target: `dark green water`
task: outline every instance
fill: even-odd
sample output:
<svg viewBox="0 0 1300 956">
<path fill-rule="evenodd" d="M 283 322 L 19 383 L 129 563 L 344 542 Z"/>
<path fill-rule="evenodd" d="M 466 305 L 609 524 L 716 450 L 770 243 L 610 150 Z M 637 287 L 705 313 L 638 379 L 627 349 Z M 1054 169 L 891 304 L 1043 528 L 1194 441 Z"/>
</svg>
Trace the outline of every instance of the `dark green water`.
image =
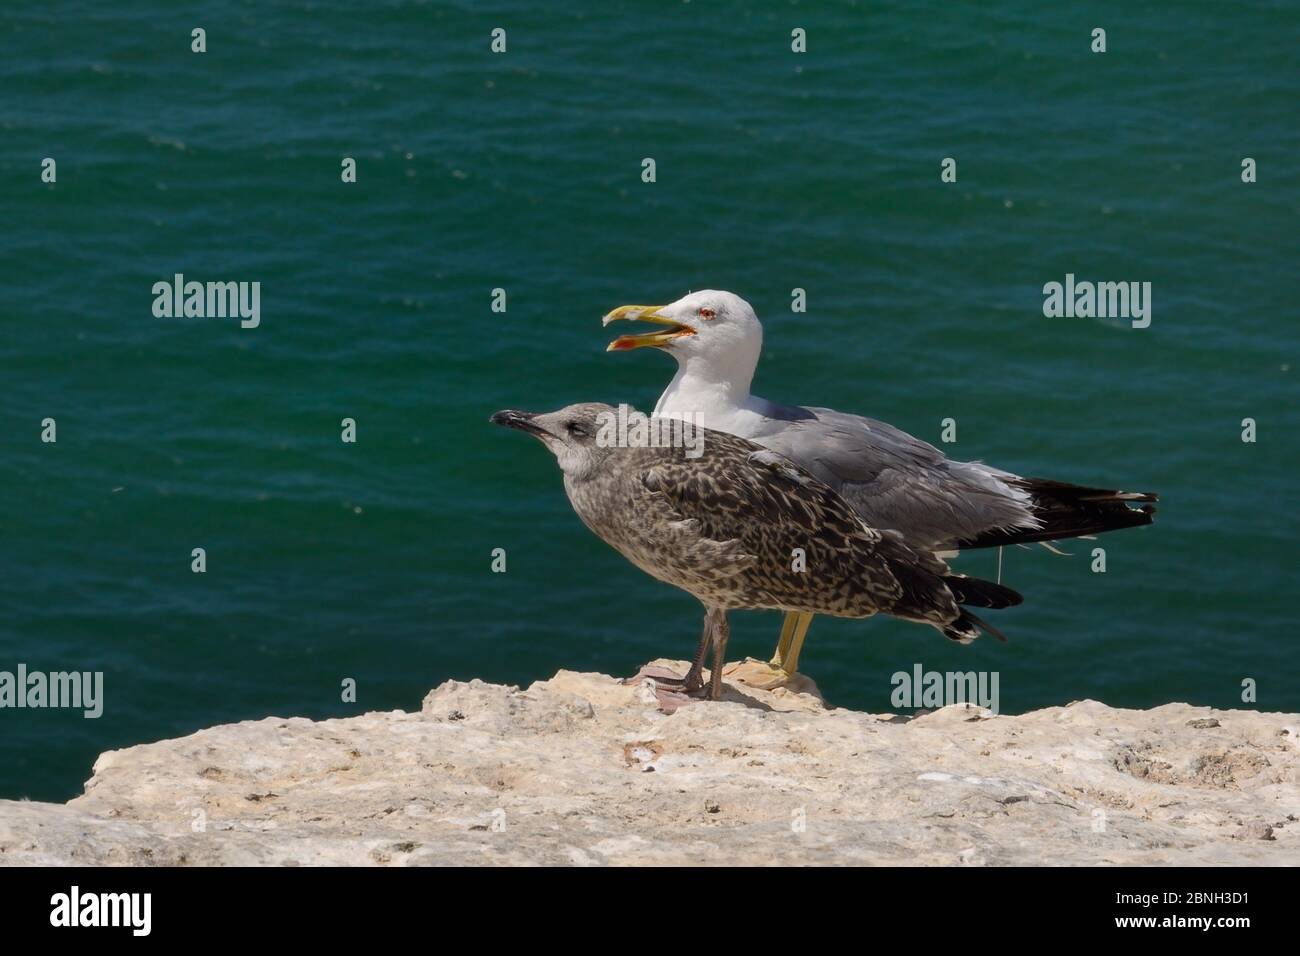
<svg viewBox="0 0 1300 956">
<path fill-rule="evenodd" d="M 524 684 L 566 668 L 625 674 L 652 656 L 689 654 L 701 616 L 695 600 L 647 578 L 587 533 L 568 507 L 554 462 L 534 443 L 486 424 L 492 410 L 598 400 L 650 408 L 673 368 L 663 354 L 606 355 L 599 315 L 618 303 L 670 301 L 692 288 L 730 288 L 752 301 L 767 326 L 759 394 L 872 414 L 936 442 L 943 417 L 959 421 L 953 455 L 1068 480 L 1160 491 L 1157 526 L 1107 538 L 1108 573 L 1091 573 L 1087 545 L 1007 553 L 1005 576 L 1028 600 L 998 620 L 1013 642 L 954 647 L 914 624 L 817 620 L 802 663 L 836 704 L 885 710 L 896 670 L 997 670 L 1006 713 L 1090 697 L 1137 708 L 1174 700 L 1239 707 L 1242 678 L 1257 679 L 1260 709 L 1300 710 L 1295 619 L 1297 255 L 1300 13 L 1294 3 L 1057 5 L 1035 4 L 596 4 L 587 12 L 521 4 L 170 3 L 132 0 L 115 4 L 8 4 L 0 14 L 0 316 L 0 669 L 103 670 L 105 714 L 0 709 L 0 797 L 70 798 L 100 751 L 266 714 L 321 717 L 416 706 L 427 689 L 453 676 Z M 1065 276 L 1153 283 L 1152 327 L 1042 316 L 1042 285 Z M 235 320 L 154 318 L 152 284 L 179 272 L 198 279 L 261 282 L 261 327 L 243 330 Z M 736 615 L 732 654 L 770 655 L 779 615 Z M 962 570 L 992 574 L 993 554 L 964 555 Z M 358 159 L 358 183 L 340 183 L 341 157 Z M 1089 52 L 1092 27 L 1108 29 L 1108 53 Z M 790 53 L 791 28 L 808 30 L 808 54 Z M 808 314 L 790 313 L 791 288 L 808 290 Z M 944 156 L 958 159 L 958 183 L 939 183 Z M 508 53 L 489 53 L 489 32 L 508 30 Z M 357 419 L 357 444 L 339 442 L 341 418 Z M 192 27 L 206 28 L 208 53 L 190 53 Z M 508 549 L 508 573 L 490 573 L 494 547 Z M 45 156 L 58 160 L 56 185 L 39 182 Z M 508 290 L 508 313 L 489 311 L 494 287 Z M 207 549 L 208 572 L 190 573 L 193 547 Z M 1240 182 L 1244 156 L 1258 161 L 1258 183 Z M 39 441 L 43 418 L 57 419 L 57 444 Z M 1239 440 L 1244 417 L 1258 420 L 1258 442 Z M 345 677 L 358 681 L 358 703 L 339 701 Z M 657 159 L 657 183 L 639 180 L 645 156 Z"/>
</svg>

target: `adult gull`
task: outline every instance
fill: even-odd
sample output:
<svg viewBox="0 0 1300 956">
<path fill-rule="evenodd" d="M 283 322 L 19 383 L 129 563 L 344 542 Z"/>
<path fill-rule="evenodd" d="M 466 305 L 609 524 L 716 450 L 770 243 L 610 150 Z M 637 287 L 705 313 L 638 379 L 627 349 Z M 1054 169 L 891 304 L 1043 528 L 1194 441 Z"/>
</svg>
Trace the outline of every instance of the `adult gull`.
<svg viewBox="0 0 1300 956">
<path fill-rule="evenodd" d="M 679 368 L 655 406 L 654 415 L 689 420 L 709 428 L 741 436 L 790 459 L 838 492 L 870 528 L 897 530 L 911 548 L 933 552 L 1060 540 L 1151 523 L 1157 496 L 1020 476 L 979 462 L 950 460 L 940 450 L 885 422 L 824 408 L 783 405 L 752 395 L 750 388 L 762 349 L 762 327 L 751 305 L 734 293 L 704 289 L 664 306 L 625 305 L 608 312 L 603 321 L 638 320 L 665 326 L 660 332 L 622 335 L 608 345 L 609 352 L 651 347 L 669 352 Z M 769 687 L 788 682 L 797 671 L 799 653 L 813 614 L 786 614 L 776 655 L 750 682 Z"/>
</svg>

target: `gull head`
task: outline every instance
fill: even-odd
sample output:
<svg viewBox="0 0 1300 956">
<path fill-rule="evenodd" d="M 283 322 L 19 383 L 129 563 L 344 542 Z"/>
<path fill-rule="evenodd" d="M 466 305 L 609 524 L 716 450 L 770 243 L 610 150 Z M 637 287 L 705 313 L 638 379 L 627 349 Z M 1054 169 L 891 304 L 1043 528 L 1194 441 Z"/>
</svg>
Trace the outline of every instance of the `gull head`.
<svg viewBox="0 0 1300 956">
<path fill-rule="evenodd" d="M 750 375 L 758 360 L 762 346 L 762 327 L 752 307 L 745 300 L 728 291 L 704 290 L 692 293 L 670 304 L 662 306 L 627 305 L 614 309 L 603 317 L 604 326 L 619 320 L 644 321 L 666 326 L 664 331 L 620 336 L 608 345 L 607 351 L 621 351 L 647 347 L 659 348 L 672 354 L 680 364 L 695 361 L 723 366 L 748 367 Z"/>
<path fill-rule="evenodd" d="M 608 439 L 610 424 L 617 421 L 618 410 L 601 403 L 579 403 L 548 413 L 534 413 L 508 409 L 496 412 L 489 419 L 491 423 L 523 431 L 539 439 L 555 456 L 562 471 L 571 479 L 581 479 L 593 473 L 615 449 Z"/>
</svg>

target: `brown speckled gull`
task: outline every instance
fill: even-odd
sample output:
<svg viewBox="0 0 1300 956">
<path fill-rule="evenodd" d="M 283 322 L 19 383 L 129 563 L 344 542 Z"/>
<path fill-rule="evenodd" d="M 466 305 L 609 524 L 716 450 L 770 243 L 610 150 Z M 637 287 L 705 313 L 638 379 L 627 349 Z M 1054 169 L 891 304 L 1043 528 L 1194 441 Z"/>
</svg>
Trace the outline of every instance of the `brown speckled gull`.
<svg viewBox="0 0 1300 956">
<path fill-rule="evenodd" d="M 693 665 L 681 683 L 689 693 L 701 688 L 704 659 L 711 643 L 714 658 L 708 695 L 718 699 L 728 632 L 726 612 L 733 609 L 774 609 L 860 618 L 879 612 L 933 626 L 953 641 L 970 642 L 983 630 L 1002 636 L 961 606 L 1001 608 L 1020 603 L 1018 593 L 993 583 L 956 575 L 932 553 L 912 551 L 898 533 L 868 528 L 836 492 L 783 457 L 736 436 L 700 428 L 702 453 L 693 458 L 684 447 L 619 447 L 605 440 L 619 412 L 608 405 L 584 402 L 545 415 L 508 410 L 492 415 L 492 422 L 534 434 L 556 456 L 570 502 L 587 527 L 648 574 L 693 594 L 705 607 L 705 626 Z"/>
</svg>

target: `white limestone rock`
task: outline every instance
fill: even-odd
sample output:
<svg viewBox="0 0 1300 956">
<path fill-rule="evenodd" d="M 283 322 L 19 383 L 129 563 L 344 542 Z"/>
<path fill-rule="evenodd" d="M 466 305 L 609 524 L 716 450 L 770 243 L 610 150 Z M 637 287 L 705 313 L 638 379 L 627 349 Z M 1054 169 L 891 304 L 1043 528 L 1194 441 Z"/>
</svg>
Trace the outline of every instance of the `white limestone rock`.
<svg viewBox="0 0 1300 956">
<path fill-rule="evenodd" d="M 976 708 L 950 707 L 910 719 L 827 708 L 814 693 L 767 692 L 728 683 L 726 699 L 662 713 L 652 690 L 599 675 L 563 671 L 524 690 L 480 682 L 447 682 L 427 695 L 420 713 L 370 713 L 347 719 L 270 718 L 211 728 L 186 737 L 102 754 L 82 795 L 65 805 L 0 801 L 0 862 L 9 864 L 494 865 L 527 864 L 1140 864 L 1300 864 L 1300 716 L 1168 704 L 1148 711 L 1114 709 L 1091 700 L 1017 716 L 988 716 Z"/>
</svg>

